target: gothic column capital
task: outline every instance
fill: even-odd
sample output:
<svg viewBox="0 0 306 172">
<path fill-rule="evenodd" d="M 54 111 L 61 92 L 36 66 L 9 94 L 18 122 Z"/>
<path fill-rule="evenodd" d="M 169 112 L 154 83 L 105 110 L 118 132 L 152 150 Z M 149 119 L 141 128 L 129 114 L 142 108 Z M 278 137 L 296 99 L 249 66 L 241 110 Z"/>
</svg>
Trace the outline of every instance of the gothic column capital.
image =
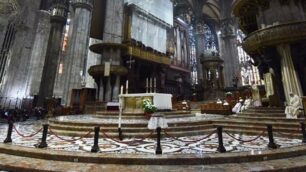
<svg viewBox="0 0 306 172">
<path fill-rule="evenodd" d="M 69 6 L 69 0 L 53 0 L 51 4 L 51 22 L 57 22 L 65 24 L 68 16 Z"/>
<path fill-rule="evenodd" d="M 92 11 L 93 7 L 93 0 L 72 0 L 72 6 L 75 10 L 77 8 L 81 8 L 88 9 L 90 11 Z"/>
</svg>

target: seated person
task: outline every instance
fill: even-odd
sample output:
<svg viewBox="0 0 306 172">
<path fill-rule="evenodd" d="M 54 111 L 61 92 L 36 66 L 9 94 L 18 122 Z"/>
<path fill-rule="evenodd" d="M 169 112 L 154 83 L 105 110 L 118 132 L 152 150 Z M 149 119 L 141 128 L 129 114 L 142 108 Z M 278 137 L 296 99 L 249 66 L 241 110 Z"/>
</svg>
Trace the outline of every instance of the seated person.
<svg viewBox="0 0 306 172">
<path fill-rule="evenodd" d="M 241 108 L 243 104 L 243 99 L 240 98 L 238 103 L 236 103 L 236 105 L 232 108 L 232 112 L 234 113 L 238 113 L 241 112 Z"/>
<path fill-rule="evenodd" d="M 241 111 L 244 111 L 250 107 L 251 107 L 252 103 L 252 99 L 249 97 L 247 97 L 243 104 L 242 108 L 241 106 Z"/>
<path fill-rule="evenodd" d="M 289 95 L 290 95 L 290 97 L 289 104 L 287 105 L 285 110 L 286 118 L 294 118 L 294 119 L 298 118 L 299 110 L 303 108 L 301 98 L 297 95 L 291 92 Z"/>
</svg>

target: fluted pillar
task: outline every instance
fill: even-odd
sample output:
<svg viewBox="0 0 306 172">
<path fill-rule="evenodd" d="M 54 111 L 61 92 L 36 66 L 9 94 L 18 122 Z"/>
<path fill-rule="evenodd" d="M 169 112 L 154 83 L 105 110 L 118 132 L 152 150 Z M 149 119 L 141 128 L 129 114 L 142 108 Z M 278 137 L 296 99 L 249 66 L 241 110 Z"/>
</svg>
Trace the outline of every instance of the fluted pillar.
<svg viewBox="0 0 306 172">
<path fill-rule="evenodd" d="M 118 44 L 122 44 L 123 28 L 123 13 L 124 1 L 122 0 L 107 0 L 106 5 L 107 5 L 105 15 L 105 22 L 104 27 L 103 42 Z M 105 96 L 105 101 L 118 101 L 118 99 L 120 84 L 121 77 L 118 75 L 112 75 L 112 73 L 111 72 L 110 76 L 105 76 L 108 78 L 107 80 Z M 121 65 L 121 48 L 116 46 L 109 49 L 103 49 L 102 54 L 102 64 L 109 62 L 113 65 Z M 111 77 L 115 77 L 115 81 L 114 84 L 111 84 Z"/>
<path fill-rule="evenodd" d="M 70 104 L 70 97 L 72 89 L 79 89 L 85 86 L 83 82 L 87 71 L 86 67 L 87 55 L 88 57 L 89 38 L 91 23 L 93 3 L 93 0 L 72 0 L 71 2 L 74 12 L 72 29 L 72 32 L 68 46 L 68 56 L 64 63 L 64 70 L 65 80 L 64 97 L 66 104 Z"/>
<path fill-rule="evenodd" d="M 50 31 L 50 13 L 44 10 L 40 10 L 37 12 L 38 20 L 38 24 L 36 30 L 36 34 L 34 40 L 34 42 L 31 55 L 30 66 L 29 64 L 30 69 L 28 77 L 27 95 L 37 95 L 39 92 L 39 88 L 42 76 L 43 69 L 46 55 L 46 53 Z"/>
<path fill-rule="evenodd" d="M 201 62 L 201 55 L 204 54 L 205 46 L 205 36 L 204 23 L 200 22 L 202 21 L 197 21 L 196 26 L 196 48 L 197 64 L 197 68 L 198 80 L 199 82 L 203 82 L 203 70 Z"/>
<path fill-rule="evenodd" d="M 280 53 L 281 59 L 281 67 L 282 81 L 284 86 L 284 90 L 287 103 L 290 99 L 289 93 L 292 92 L 300 96 L 303 96 L 303 92 L 302 90 L 300 81 L 295 69 L 292 59 L 290 46 L 288 44 L 284 44 L 282 45 L 278 45 L 277 48 L 279 55 Z"/>
<path fill-rule="evenodd" d="M 221 57 L 223 57 L 224 63 L 224 83 L 225 87 L 232 87 L 233 85 L 233 78 L 240 75 L 239 59 L 238 54 L 237 46 L 236 33 L 236 26 L 235 19 L 231 18 L 226 18 L 221 21 L 221 30 L 220 28 L 221 34 L 221 45 L 220 43 L 221 49 Z"/>
<path fill-rule="evenodd" d="M 42 75 L 41 83 L 39 91 L 38 106 L 43 106 L 45 98 L 50 98 L 53 96 L 53 92 L 55 80 L 59 58 L 61 48 L 62 38 L 63 29 L 66 23 L 68 11 L 69 4 L 69 0 L 62 0 L 60 1 L 54 0 L 52 1 L 51 10 L 51 20 L 50 18 L 51 26 L 50 35 L 49 37 L 46 56 Z"/>
</svg>

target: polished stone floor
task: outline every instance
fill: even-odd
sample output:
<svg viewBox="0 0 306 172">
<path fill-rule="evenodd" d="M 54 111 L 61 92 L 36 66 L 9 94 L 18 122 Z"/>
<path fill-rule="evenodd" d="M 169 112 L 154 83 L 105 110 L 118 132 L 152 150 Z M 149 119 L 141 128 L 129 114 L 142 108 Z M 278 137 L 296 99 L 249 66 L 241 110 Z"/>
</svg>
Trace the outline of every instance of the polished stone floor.
<svg viewBox="0 0 306 172">
<path fill-rule="evenodd" d="M 161 142 L 162 146 L 163 154 L 195 154 L 200 155 L 208 153 L 217 153 L 218 141 L 217 134 L 215 133 L 209 136 L 206 135 L 174 138 L 170 136 L 166 137 L 163 137 Z M 155 154 L 156 140 L 149 138 L 136 138 L 124 139 L 122 142 L 116 139 L 108 138 L 104 134 L 104 137 L 99 139 L 100 152 L 117 153 L 142 154 Z M 251 136 L 236 134 L 232 134 L 232 138 L 227 133 L 223 133 L 225 149 L 229 152 L 238 152 L 247 151 L 256 154 L 260 154 L 262 151 L 267 149 L 268 141 L 268 137 L 258 137 L 258 139 L 251 141 L 258 136 Z M 93 142 L 93 138 L 83 138 L 63 136 L 57 136 L 55 132 L 52 134 L 48 134 L 47 141 L 48 145 L 48 149 L 84 152 L 90 152 Z M 12 135 L 13 144 L 28 147 L 35 147 L 35 145 L 41 141 L 41 132 L 32 137 L 23 137 L 19 135 L 27 136 L 37 132 L 46 121 L 40 121 L 31 120 L 24 122 L 16 123 L 15 127 L 19 134 L 15 130 Z M 302 144 L 300 139 L 291 139 L 278 137 L 274 137 L 275 141 L 281 148 L 295 146 Z M 7 124 L 0 124 L 0 141 L 4 140 L 7 132 Z M 76 117 L 71 116 L 69 117 L 60 117 L 61 120 L 65 120 L 73 118 L 76 120 L 82 120 L 91 118 L 95 121 L 94 117 Z M 103 122 L 110 122 L 110 120 L 116 121 L 112 119 L 107 119 Z M 130 120 L 129 122 L 137 122 L 134 120 Z M 164 131 L 161 135 L 165 136 Z M 178 119 L 169 119 L 173 121 Z M 144 122 L 143 120 L 139 120 L 139 122 Z M 233 138 L 239 139 L 237 141 Z M 244 141 L 250 141 L 245 143 Z M 128 120 L 124 121 L 128 122 Z"/>
</svg>

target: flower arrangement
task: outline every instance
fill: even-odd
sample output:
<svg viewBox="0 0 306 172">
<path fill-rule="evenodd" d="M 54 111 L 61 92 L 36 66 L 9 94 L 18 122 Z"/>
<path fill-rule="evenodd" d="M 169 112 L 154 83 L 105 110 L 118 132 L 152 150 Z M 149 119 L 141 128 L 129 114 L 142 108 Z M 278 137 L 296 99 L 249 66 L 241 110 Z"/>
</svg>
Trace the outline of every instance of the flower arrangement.
<svg viewBox="0 0 306 172">
<path fill-rule="evenodd" d="M 145 113 L 153 113 L 157 111 L 157 109 L 155 105 L 154 105 L 150 99 L 144 99 L 142 103 L 142 107 Z"/>
</svg>

